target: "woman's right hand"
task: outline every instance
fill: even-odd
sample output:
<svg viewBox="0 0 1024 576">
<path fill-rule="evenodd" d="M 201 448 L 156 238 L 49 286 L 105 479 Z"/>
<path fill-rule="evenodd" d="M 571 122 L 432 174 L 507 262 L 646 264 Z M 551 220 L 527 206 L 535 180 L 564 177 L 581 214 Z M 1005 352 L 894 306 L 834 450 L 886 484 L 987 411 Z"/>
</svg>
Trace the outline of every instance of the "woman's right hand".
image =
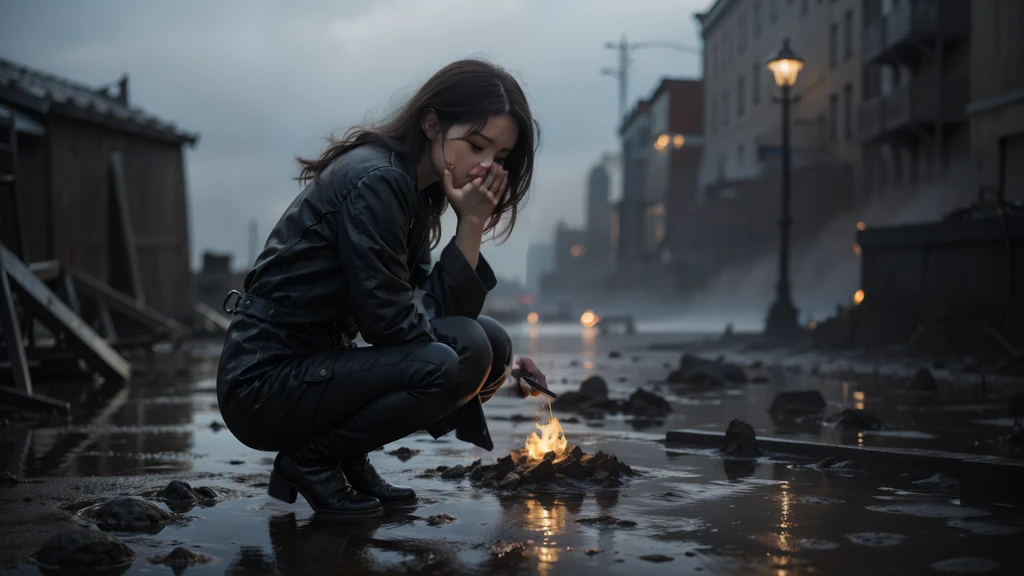
<svg viewBox="0 0 1024 576">
<path fill-rule="evenodd" d="M 460 223 L 469 223 L 476 224 L 482 230 L 493 214 L 494 210 L 505 191 L 507 183 L 507 173 L 499 163 L 493 163 L 487 167 L 479 165 L 470 170 L 469 175 L 472 180 L 460 188 L 454 188 L 452 171 L 445 169 L 443 177 L 443 187 L 447 198 L 459 218 Z"/>
</svg>

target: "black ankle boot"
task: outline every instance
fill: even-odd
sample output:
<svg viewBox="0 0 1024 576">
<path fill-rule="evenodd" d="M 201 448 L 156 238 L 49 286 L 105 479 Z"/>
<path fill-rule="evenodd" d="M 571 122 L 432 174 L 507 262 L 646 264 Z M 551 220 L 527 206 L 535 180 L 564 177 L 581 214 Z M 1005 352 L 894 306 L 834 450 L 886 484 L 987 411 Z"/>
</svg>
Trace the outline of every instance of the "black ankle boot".
<svg viewBox="0 0 1024 576">
<path fill-rule="evenodd" d="M 295 503 L 297 492 L 301 494 L 316 513 L 349 517 L 370 517 L 382 515 L 383 511 L 381 504 L 376 498 L 356 492 L 337 463 L 324 463 L 297 449 L 288 449 L 280 452 L 276 457 L 268 488 L 268 495 L 288 503 Z"/>
<path fill-rule="evenodd" d="M 415 502 L 417 498 L 416 493 L 411 488 L 392 485 L 379 475 L 369 460 L 368 455 L 364 454 L 356 457 L 342 464 L 342 469 L 351 484 L 358 492 L 374 497 L 384 505 L 395 504 L 407 504 Z"/>
</svg>

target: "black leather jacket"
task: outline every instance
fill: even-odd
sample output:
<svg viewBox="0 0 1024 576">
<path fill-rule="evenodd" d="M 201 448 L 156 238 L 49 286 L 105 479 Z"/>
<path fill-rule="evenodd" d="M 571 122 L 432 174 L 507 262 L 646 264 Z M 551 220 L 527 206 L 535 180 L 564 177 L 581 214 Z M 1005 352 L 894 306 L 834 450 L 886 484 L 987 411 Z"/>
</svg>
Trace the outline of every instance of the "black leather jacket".
<svg viewBox="0 0 1024 576">
<path fill-rule="evenodd" d="M 249 395 L 275 369 L 275 380 L 286 376 L 294 386 L 330 378 L 335 356 L 331 351 L 349 347 L 357 332 L 367 343 L 377 346 L 400 343 L 437 341 L 428 319 L 437 316 L 478 317 L 486 296 L 496 283 L 495 275 L 481 254 L 474 270 L 452 240 L 431 268 L 429 233 L 433 208 L 426 198 L 440 189 L 418 190 L 416 163 L 386 148 L 368 144 L 346 152 L 294 199 L 274 228 L 259 259 L 244 281 L 246 295 L 264 303 L 263 313 L 274 329 L 257 334 L 229 328 L 224 354 L 218 376 L 218 395 L 223 408 L 239 391 Z M 455 429 L 459 438 L 490 450 L 491 442 L 478 398 L 427 430 L 436 438 Z M 281 369 L 294 362 L 298 369 Z M 237 305 L 246 306 L 245 297 Z"/>
</svg>

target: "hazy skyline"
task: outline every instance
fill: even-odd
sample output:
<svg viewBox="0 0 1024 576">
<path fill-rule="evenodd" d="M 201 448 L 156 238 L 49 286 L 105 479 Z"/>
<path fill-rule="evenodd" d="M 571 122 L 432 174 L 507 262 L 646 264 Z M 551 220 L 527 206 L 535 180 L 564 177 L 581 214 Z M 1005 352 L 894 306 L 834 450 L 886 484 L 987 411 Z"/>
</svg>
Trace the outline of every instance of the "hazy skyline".
<svg viewBox="0 0 1024 576">
<path fill-rule="evenodd" d="M 527 245 L 550 239 L 558 219 L 575 226 L 583 223 L 585 184 L 590 168 L 606 152 L 616 152 L 617 81 L 599 74 L 600 67 L 617 67 L 617 53 L 602 46 L 626 33 L 631 40 L 667 40 L 699 47 L 693 12 L 707 8 L 709 0 L 654 0 L 627 3 L 607 0 L 549 2 L 516 0 L 494 3 L 465 0 L 386 0 L 375 2 L 311 0 L 290 3 L 193 1 L 156 3 L 106 0 L 81 1 L 0 2 L 0 57 L 89 85 L 111 84 L 124 72 L 130 75 L 130 103 L 202 136 L 197 146 L 186 151 L 193 264 L 205 248 L 234 253 L 238 266 L 248 261 L 248 221 L 257 219 L 261 243 L 297 191 L 295 156 L 318 154 L 329 134 L 381 116 L 444 64 L 465 57 L 482 57 L 506 67 L 522 83 L 541 126 L 542 138 L 530 200 L 511 238 L 502 245 L 486 242 L 484 252 L 502 276 L 524 279 Z M 650 93 L 661 76 L 699 77 L 701 57 L 663 49 L 638 50 L 631 71 L 630 102 Z"/>
</svg>

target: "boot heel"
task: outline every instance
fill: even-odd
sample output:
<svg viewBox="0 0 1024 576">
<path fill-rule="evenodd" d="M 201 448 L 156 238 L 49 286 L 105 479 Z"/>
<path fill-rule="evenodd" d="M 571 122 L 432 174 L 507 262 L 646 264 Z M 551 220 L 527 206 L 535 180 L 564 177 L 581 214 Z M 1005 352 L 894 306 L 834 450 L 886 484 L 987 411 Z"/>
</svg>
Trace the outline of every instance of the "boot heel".
<svg viewBox="0 0 1024 576">
<path fill-rule="evenodd" d="M 268 487 L 267 493 L 272 497 L 290 504 L 295 502 L 297 497 L 297 489 L 290 483 L 272 472 Z"/>
</svg>

